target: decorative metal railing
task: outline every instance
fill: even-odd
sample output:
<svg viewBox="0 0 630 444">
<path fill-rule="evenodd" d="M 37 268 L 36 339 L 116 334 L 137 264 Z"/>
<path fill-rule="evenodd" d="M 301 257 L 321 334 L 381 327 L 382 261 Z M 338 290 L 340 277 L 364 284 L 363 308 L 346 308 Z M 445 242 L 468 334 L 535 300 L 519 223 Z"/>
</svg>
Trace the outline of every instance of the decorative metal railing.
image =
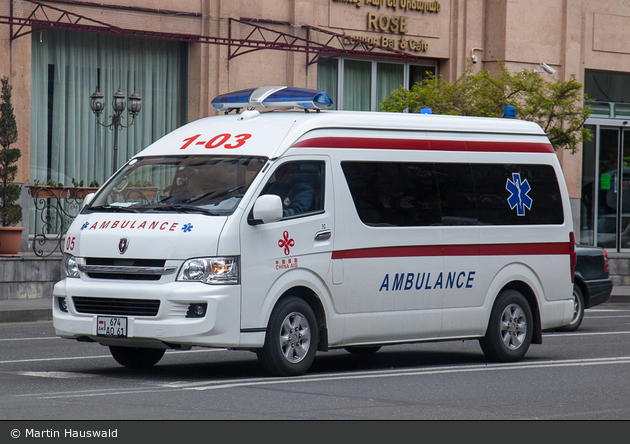
<svg viewBox="0 0 630 444">
<path fill-rule="evenodd" d="M 95 192 L 98 188 L 88 187 L 75 187 L 29 186 L 29 193 L 34 200 L 35 212 L 34 235 L 32 244 L 34 253 L 38 256 L 45 257 L 52 255 L 56 251 L 63 252 L 63 246 L 65 235 L 72 222 L 81 209 L 85 198 L 89 193 Z"/>
</svg>

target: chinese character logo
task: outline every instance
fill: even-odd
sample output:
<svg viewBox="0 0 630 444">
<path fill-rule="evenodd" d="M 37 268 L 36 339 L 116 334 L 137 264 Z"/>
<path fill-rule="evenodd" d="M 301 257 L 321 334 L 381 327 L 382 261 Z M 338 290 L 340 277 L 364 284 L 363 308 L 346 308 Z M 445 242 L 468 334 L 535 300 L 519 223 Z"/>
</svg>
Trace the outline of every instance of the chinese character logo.
<svg viewBox="0 0 630 444">
<path fill-rule="evenodd" d="M 511 194 L 507 200 L 512 210 L 516 207 L 518 216 L 525 216 L 525 207 L 530 211 L 533 201 L 527 194 L 531 189 L 527 179 L 521 182 L 520 173 L 512 173 L 512 180 L 508 179 L 506 184 L 506 188 Z"/>
<path fill-rule="evenodd" d="M 295 241 L 291 238 L 289 238 L 289 234 L 288 231 L 284 231 L 283 234 L 283 239 L 278 240 L 278 245 L 280 248 L 284 248 L 284 254 L 289 256 L 290 252 L 290 247 L 296 246 L 295 245 Z"/>
</svg>

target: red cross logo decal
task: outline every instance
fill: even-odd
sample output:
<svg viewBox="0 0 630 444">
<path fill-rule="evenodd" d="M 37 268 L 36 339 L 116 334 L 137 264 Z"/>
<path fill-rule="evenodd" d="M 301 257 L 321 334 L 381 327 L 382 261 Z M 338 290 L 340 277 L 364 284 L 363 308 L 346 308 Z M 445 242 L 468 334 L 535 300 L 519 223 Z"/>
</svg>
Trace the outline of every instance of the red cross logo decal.
<svg viewBox="0 0 630 444">
<path fill-rule="evenodd" d="M 295 246 L 295 242 L 294 239 L 290 238 L 289 239 L 289 235 L 288 231 L 284 231 L 283 234 L 283 239 L 279 239 L 278 241 L 278 245 L 280 248 L 284 248 L 284 254 L 289 256 L 290 252 L 290 247 L 291 247 Z"/>
</svg>

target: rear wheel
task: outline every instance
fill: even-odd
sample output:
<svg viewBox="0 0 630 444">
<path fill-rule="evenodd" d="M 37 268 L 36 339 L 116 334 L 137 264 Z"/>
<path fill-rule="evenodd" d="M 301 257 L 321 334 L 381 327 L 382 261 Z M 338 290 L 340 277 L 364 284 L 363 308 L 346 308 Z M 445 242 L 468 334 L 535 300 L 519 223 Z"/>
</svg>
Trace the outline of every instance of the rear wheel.
<svg viewBox="0 0 630 444">
<path fill-rule="evenodd" d="M 262 367 L 267 373 L 277 376 L 295 376 L 305 373 L 313 363 L 317 349 L 318 339 L 317 321 L 313 311 L 309 304 L 297 297 L 290 297 L 279 302 L 272 312 L 266 333 L 265 343 L 262 349 L 257 350 L 257 357 Z"/>
<path fill-rule="evenodd" d="M 557 329 L 558 331 L 569 332 L 577 330 L 581 324 L 584 314 L 584 300 L 582 292 L 578 286 L 574 285 L 573 289 L 573 293 L 572 297 L 574 310 L 573 311 L 573 317 L 571 321 L 568 325 L 561 327 Z"/>
<path fill-rule="evenodd" d="M 148 368 L 158 363 L 165 353 L 165 349 L 144 348 L 130 347 L 110 346 L 110 351 L 115 360 L 120 364 L 126 367 L 133 368 Z"/>
<path fill-rule="evenodd" d="M 487 331 L 485 336 L 478 341 L 484 353 L 490 360 L 498 362 L 511 362 L 520 360 L 526 353 L 530 345 L 533 332 L 533 318 L 530 306 L 524 296 L 516 290 L 505 290 L 500 293 L 495 302 L 490 317 Z"/>
</svg>

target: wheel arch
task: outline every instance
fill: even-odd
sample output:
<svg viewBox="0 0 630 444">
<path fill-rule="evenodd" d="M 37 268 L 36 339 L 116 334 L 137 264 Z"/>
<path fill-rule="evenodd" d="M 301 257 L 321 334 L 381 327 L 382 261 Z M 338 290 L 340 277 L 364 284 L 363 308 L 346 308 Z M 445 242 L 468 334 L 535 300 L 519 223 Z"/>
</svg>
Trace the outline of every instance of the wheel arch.
<svg viewBox="0 0 630 444">
<path fill-rule="evenodd" d="M 319 341 L 317 347 L 319 351 L 328 351 L 328 341 L 326 317 L 324 306 L 318 294 L 311 288 L 301 285 L 297 285 L 285 290 L 276 301 L 274 307 L 289 297 L 297 297 L 305 301 L 312 309 L 317 320 L 317 325 L 319 333 Z"/>
<path fill-rule="evenodd" d="M 504 285 L 501 289 L 501 291 L 513 289 L 517 291 L 523 295 L 531 308 L 534 325 L 532 339 L 532 343 L 538 344 L 542 344 L 542 332 L 540 312 L 538 300 L 534 291 L 529 284 L 520 280 L 514 280 Z"/>
<path fill-rule="evenodd" d="M 267 329 L 269 325 L 269 320 L 274 309 L 281 301 L 291 296 L 299 297 L 310 305 L 316 317 L 320 335 L 318 350 L 328 350 L 328 322 L 327 314 L 333 311 L 332 301 L 324 282 L 319 275 L 308 269 L 299 268 L 285 273 L 274 282 L 266 293 L 265 297 L 257 307 L 256 318 L 256 325 L 249 326 L 258 329 L 262 328 Z"/>
<path fill-rule="evenodd" d="M 520 292 L 526 299 L 531 308 L 534 326 L 533 330 L 532 343 L 538 344 L 542 343 L 542 327 L 543 321 L 541 313 L 541 304 L 545 304 L 546 297 L 545 288 L 549 291 L 554 291 L 554 286 L 544 286 L 539 272 L 545 273 L 545 270 L 537 270 L 534 265 L 523 262 L 511 262 L 498 271 L 488 289 L 487 300 L 490 304 L 489 310 L 493 307 L 499 294 L 504 290 L 509 289 L 513 289 Z M 548 274 L 546 279 L 549 279 Z"/>
</svg>

